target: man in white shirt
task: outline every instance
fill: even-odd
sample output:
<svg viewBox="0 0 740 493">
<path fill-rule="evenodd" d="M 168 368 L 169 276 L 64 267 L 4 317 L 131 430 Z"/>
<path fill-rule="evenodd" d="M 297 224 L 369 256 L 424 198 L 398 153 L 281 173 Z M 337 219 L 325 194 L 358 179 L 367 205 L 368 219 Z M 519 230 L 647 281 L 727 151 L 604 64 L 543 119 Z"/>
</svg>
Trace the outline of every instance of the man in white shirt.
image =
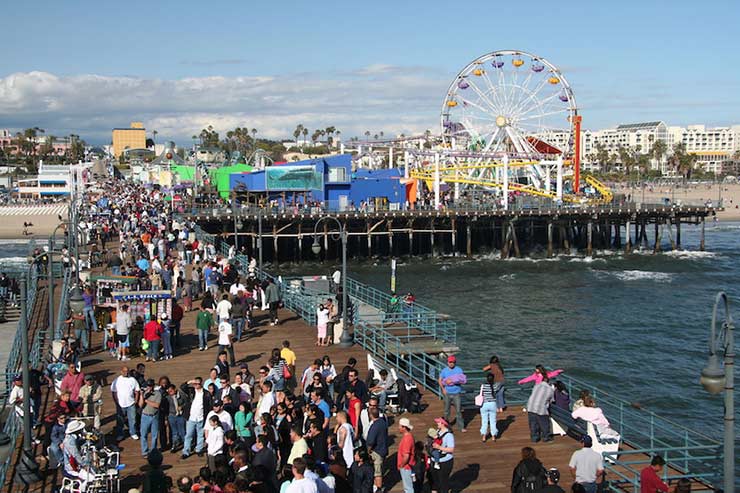
<svg viewBox="0 0 740 493">
<path fill-rule="evenodd" d="M 23 409 L 23 402 L 25 394 L 22 384 L 22 377 L 18 375 L 14 377 L 13 382 L 14 384 L 12 389 L 8 398 L 8 402 L 14 405 L 16 414 L 21 418 L 24 416 Z"/>
<path fill-rule="evenodd" d="M 274 392 L 272 392 L 272 381 L 264 380 L 261 385 L 262 393 L 258 406 L 258 412 L 257 416 L 262 416 L 262 414 L 267 413 L 269 414 L 270 410 L 276 403 Z"/>
<path fill-rule="evenodd" d="M 219 322 L 230 319 L 230 312 L 232 308 L 232 305 L 227 294 L 224 294 L 221 301 L 217 304 L 216 309 L 217 317 Z"/>
<path fill-rule="evenodd" d="M 236 279 L 236 280 L 231 286 L 229 290 L 229 294 L 232 296 L 237 296 L 240 290 L 241 291 L 245 293 L 246 293 L 246 287 L 245 285 L 241 283 L 239 278 Z"/>
<path fill-rule="evenodd" d="M 128 339 L 132 322 L 128 309 L 128 305 L 122 305 L 116 315 L 116 339 L 118 355 L 118 359 L 125 361 L 129 359 L 127 356 L 129 343 Z"/>
<path fill-rule="evenodd" d="M 570 470 L 575 482 L 582 485 L 587 493 L 595 493 L 597 489 L 597 482 L 601 482 L 604 468 L 601 454 L 592 450 L 592 439 L 588 434 L 581 437 L 582 448 L 573 453 L 569 463 Z"/>
<path fill-rule="evenodd" d="M 204 431 L 207 438 L 208 433 L 212 428 L 209 421 L 212 416 L 218 416 L 222 426 L 224 433 L 233 429 L 233 420 L 230 414 L 224 410 L 222 400 L 215 400 L 213 403 L 213 408 L 206 417 Z"/>
<path fill-rule="evenodd" d="M 185 459 L 190 455 L 194 435 L 196 439 L 196 453 L 201 456 L 204 451 L 204 436 L 205 410 L 211 408 L 211 398 L 209 393 L 203 389 L 203 382 L 201 377 L 194 378 L 186 383 L 193 389 L 189 394 L 191 398 L 191 403 L 189 412 L 184 413 L 187 415 L 186 432 L 183 449 L 182 458 Z"/>
<path fill-rule="evenodd" d="M 136 379 L 129 375 L 129 368 L 124 365 L 121 369 L 121 374 L 112 382 L 111 389 L 114 401 L 118 404 L 119 410 L 117 414 L 117 440 L 120 441 L 124 439 L 123 430 L 124 422 L 127 421 L 129 433 L 132 439 L 136 440 L 139 438 L 136 432 L 136 402 L 138 399 L 140 388 L 139 384 Z"/>
<path fill-rule="evenodd" d="M 218 334 L 219 354 L 224 351 L 228 351 L 230 359 L 230 365 L 235 366 L 236 364 L 232 342 L 233 329 L 231 323 L 226 319 L 220 322 L 218 326 Z"/>
<path fill-rule="evenodd" d="M 318 493 L 318 489 L 315 482 L 311 479 L 304 477 L 306 470 L 306 463 L 304 459 L 299 457 L 299 458 L 294 459 L 292 465 L 293 479 L 286 490 L 286 493 Z"/>
</svg>

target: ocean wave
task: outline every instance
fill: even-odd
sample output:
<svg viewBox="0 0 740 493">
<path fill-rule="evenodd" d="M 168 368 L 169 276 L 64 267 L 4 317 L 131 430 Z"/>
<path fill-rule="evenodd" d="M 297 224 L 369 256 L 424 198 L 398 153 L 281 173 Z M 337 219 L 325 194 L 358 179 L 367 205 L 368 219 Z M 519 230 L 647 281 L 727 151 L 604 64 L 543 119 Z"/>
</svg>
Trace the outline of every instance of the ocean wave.
<svg viewBox="0 0 740 493">
<path fill-rule="evenodd" d="M 0 258 L 0 265 L 5 264 L 24 264 L 28 263 L 28 258 L 26 257 L 7 257 L 3 258 Z"/>
<path fill-rule="evenodd" d="M 700 251 L 678 250 L 674 250 L 672 251 L 668 251 L 663 253 L 663 255 L 676 258 L 683 259 L 701 259 L 714 258 L 718 257 L 718 252 Z"/>
<path fill-rule="evenodd" d="M 626 282 L 641 281 L 648 280 L 661 283 L 672 283 L 675 274 L 670 273 L 650 271 L 633 270 L 611 271 L 595 270 L 596 275 L 614 277 L 621 281 Z"/>
<path fill-rule="evenodd" d="M 25 239 L 0 239 L 0 245 L 27 245 L 30 241 L 31 240 Z"/>
<path fill-rule="evenodd" d="M 608 260 L 604 258 L 596 258 L 592 256 L 587 256 L 585 257 L 579 257 L 571 258 L 568 262 L 581 263 L 606 262 Z"/>
<path fill-rule="evenodd" d="M 503 281 L 507 281 L 514 280 L 516 276 L 516 274 L 512 274 L 505 274 L 498 277 L 499 280 Z"/>
</svg>

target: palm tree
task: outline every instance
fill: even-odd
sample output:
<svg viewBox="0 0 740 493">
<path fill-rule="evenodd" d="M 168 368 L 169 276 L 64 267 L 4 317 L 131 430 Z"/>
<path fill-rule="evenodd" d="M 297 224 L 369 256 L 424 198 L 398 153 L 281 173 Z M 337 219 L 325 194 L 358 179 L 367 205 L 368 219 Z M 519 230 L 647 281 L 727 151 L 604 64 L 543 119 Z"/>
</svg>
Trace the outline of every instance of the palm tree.
<svg viewBox="0 0 740 493">
<path fill-rule="evenodd" d="M 298 147 L 298 140 L 304 128 L 302 124 L 298 124 L 296 128 L 293 132 L 293 135 L 295 139 L 296 147 Z"/>
<path fill-rule="evenodd" d="M 662 161 L 667 151 L 668 147 L 664 140 L 659 139 L 654 142 L 651 149 L 651 156 L 657 163 L 659 168 Z"/>
<path fill-rule="evenodd" d="M 384 132 L 382 131 L 380 131 L 379 134 L 381 138 L 382 139 L 384 135 Z"/>
<path fill-rule="evenodd" d="M 366 141 L 369 141 L 369 138 L 371 134 L 369 130 L 368 129 L 365 133 L 366 139 Z"/>
<path fill-rule="evenodd" d="M 157 130 L 153 130 L 152 133 L 153 138 L 152 139 L 156 150 L 156 136 L 158 135 L 158 131 Z"/>
<path fill-rule="evenodd" d="M 306 144 L 306 139 L 308 135 L 309 131 L 308 128 L 304 127 L 302 130 L 302 131 L 304 138 L 304 147 Z"/>
</svg>

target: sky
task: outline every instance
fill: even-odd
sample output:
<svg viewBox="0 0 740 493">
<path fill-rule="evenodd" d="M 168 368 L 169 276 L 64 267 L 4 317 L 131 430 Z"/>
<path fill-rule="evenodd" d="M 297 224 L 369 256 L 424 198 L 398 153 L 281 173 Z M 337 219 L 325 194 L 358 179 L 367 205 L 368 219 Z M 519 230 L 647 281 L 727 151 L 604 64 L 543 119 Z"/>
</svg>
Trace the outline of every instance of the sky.
<svg viewBox="0 0 740 493">
<path fill-rule="evenodd" d="M 368 2 L 300 1 L 265 2 L 220 0 L 211 2 L 131 0 L 124 2 L 38 0 L 32 6 L 25 2 L 6 2 L 1 13 L 0 127 L 16 130 L 36 125 L 55 135 L 78 134 L 93 144 L 109 144 L 113 127 L 126 127 L 132 121 L 143 121 L 148 132 L 158 130 L 157 141 L 172 140 L 185 145 L 208 124 L 221 132 L 238 126 L 256 128 L 261 138 L 291 138 L 297 123 L 313 129 L 332 125 L 341 130 L 343 139 L 383 131 L 386 136 L 440 131 L 439 112 L 449 84 L 466 64 L 485 53 L 506 49 L 522 50 L 543 57 L 561 69 L 573 88 L 586 129 L 599 129 L 630 122 L 662 120 L 669 125 L 705 124 L 712 127 L 740 124 L 740 60 L 736 37 L 740 15 L 740 1 L 718 0 L 702 4 L 681 0 L 529 2 L 405 0 Z"/>
</svg>

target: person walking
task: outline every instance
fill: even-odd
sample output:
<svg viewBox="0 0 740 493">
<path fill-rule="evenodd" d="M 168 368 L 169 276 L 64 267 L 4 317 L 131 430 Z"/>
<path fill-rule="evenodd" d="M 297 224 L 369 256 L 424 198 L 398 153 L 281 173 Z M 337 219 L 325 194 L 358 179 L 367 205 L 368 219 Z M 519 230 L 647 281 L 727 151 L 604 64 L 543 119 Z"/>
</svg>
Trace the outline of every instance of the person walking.
<svg viewBox="0 0 740 493">
<path fill-rule="evenodd" d="M 413 426 L 408 418 L 402 418 L 398 421 L 401 438 L 398 449 L 397 458 L 397 466 L 402 482 L 404 493 L 414 493 L 414 479 L 412 469 L 415 464 L 414 453 L 414 439 L 412 434 Z"/>
<path fill-rule="evenodd" d="M 541 440 L 545 442 L 553 441 L 552 440 L 549 410 L 549 406 L 554 397 L 554 390 L 550 384 L 547 376 L 543 376 L 542 380 L 533 387 L 532 392 L 527 403 L 528 422 L 530 430 L 531 439 L 534 444 Z"/>
<path fill-rule="evenodd" d="M 497 405 L 495 386 L 495 379 L 494 374 L 490 373 L 487 376 L 487 382 L 481 385 L 479 394 L 482 398 L 482 404 L 480 408 L 481 420 L 481 427 L 480 431 L 483 443 L 487 441 L 489 429 L 490 429 L 491 440 L 495 442 L 497 437 L 498 432 L 496 423 Z"/>
<path fill-rule="evenodd" d="M 584 435 L 579 439 L 583 447 L 572 454 L 569 464 L 570 471 L 573 477 L 575 482 L 581 484 L 587 493 L 596 493 L 597 487 L 597 482 L 600 482 L 604 469 L 602 455 L 592 450 L 592 438 L 588 435 Z"/>
<path fill-rule="evenodd" d="M 269 307 L 269 318 L 271 327 L 279 324 L 278 315 L 278 311 L 280 300 L 280 291 L 277 285 L 273 282 L 272 278 L 267 280 L 268 285 L 265 289 L 265 301 Z"/>
<path fill-rule="evenodd" d="M 161 392 L 155 390 L 155 381 L 152 379 L 148 379 L 145 385 L 144 391 L 139 394 L 139 405 L 142 409 L 141 414 L 140 432 L 142 456 L 146 457 L 151 451 L 156 449 L 159 427 L 159 409 L 162 397 Z M 148 436 L 151 432 L 151 448 L 149 445 Z"/>
<path fill-rule="evenodd" d="M 161 338 L 162 330 L 161 324 L 156 319 L 152 319 L 146 323 L 144 327 L 144 339 L 148 344 L 146 361 L 157 361 L 159 353 L 159 346 Z"/>
<path fill-rule="evenodd" d="M 196 318 L 196 326 L 198 333 L 199 346 L 199 351 L 203 351 L 208 349 L 207 340 L 209 331 L 213 323 L 212 313 L 205 308 L 201 302 L 198 314 Z"/>
<path fill-rule="evenodd" d="M 539 490 L 545 486 L 547 481 L 547 474 L 545 469 L 541 462 L 537 459 L 535 450 L 530 447 L 525 447 L 520 450 L 522 458 L 515 468 L 512 476 L 511 493 L 528 493 Z"/>
<path fill-rule="evenodd" d="M 374 483 L 376 491 L 382 491 L 383 483 L 383 465 L 388 452 L 388 427 L 387 422 L 384 418 L 380 418 L 380 409 L 376 406 L 370 407 L 368 411 L 371 421 L 366 441 L 367 448 L 371 458 L 374 470 Z"/>
<path fill-rule="evenodd" d="M 232 332 L 233 334 L 232 326 L 228 318 L 220 320 L 218 327 L 218 336 L 219 354 L 225 351 L 229 353 L 230 364 L 232 367 L 236 365 L 234 350 L 232 342 Z"/>
<path fill-rule="evenodd" d="M 466 432 L 461 404 L 462 385 L 466 383 L 467 379 L 462 369 L 456 365 L 456 357 L 452 355 L 447 358 L 447 368 L 442 369 L 438 382 L 443 394 L 444 406 L 444 415 L 445 419 L 449 424 L 451 421 L 451 407 L 454 405 L 456 413 L 456 422 L 461 432 Z"/>
<path fill-rule="evenodd" d="M 129 340 L 130 330 L 132 325 L 132 321 L 129 313 L 129 309 L 128 305 L 122 305 L 116 315 L 116 340 L 118 356 L 118 359 L 124 361 L 128 360 Z"/>
</svg>

